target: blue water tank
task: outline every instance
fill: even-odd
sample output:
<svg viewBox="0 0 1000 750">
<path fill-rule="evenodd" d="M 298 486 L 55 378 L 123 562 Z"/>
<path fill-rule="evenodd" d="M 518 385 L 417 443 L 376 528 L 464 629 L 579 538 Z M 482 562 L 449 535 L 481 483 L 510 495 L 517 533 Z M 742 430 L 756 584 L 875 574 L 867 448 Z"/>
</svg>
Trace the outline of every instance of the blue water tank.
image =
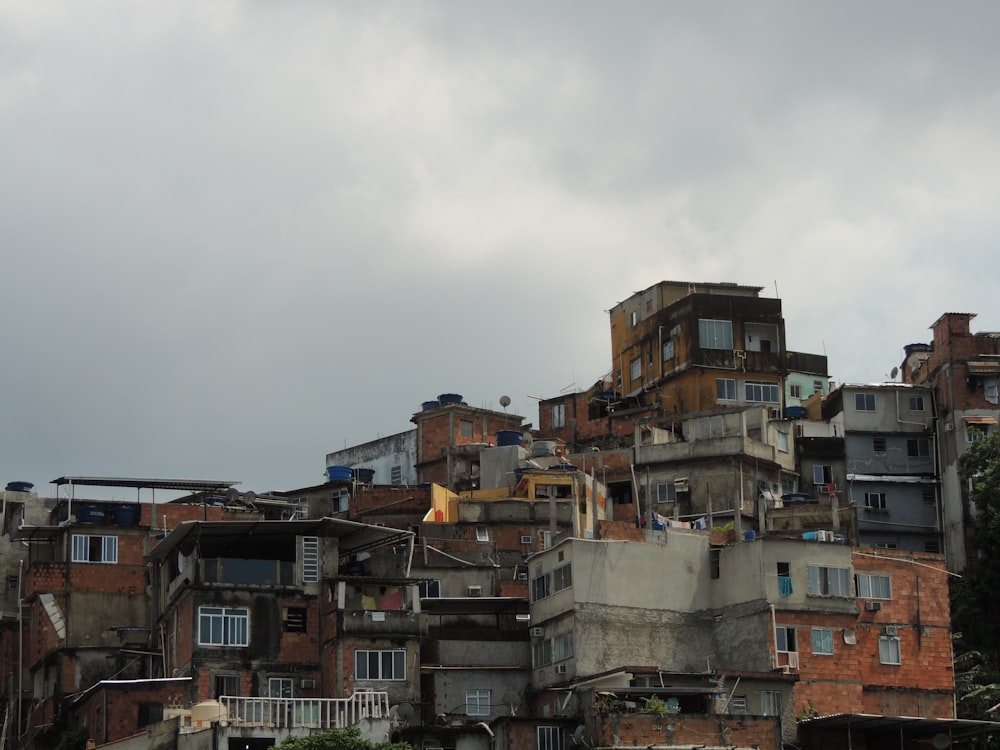
<svg viewBox="0 0 1000 750">
<path fill-rule="evenodd" d="M 6 491 L 18 492 L 30 492 L 34 485 L 30 482 L 13 481 L 6 484 Z"/>
<path fill-rule="evenodd" d="M 523 432 L 516 430 L 501 430 L 496 433 L 496 446 L 518 446 L 522 444 L 523 438 Z"/>
<path fill-rule="evenodd" d="M 139 506 L 129 505 L 120 506 L 114 507 L 111 512 L 112 520 L 115 525 L 128 526 L 133 526 L 138 525 L 140 518 L 140 510 Z"/>
<path fill-rule="evenodd" d="M 754 541 L 756 537 L 755 530 L 751 529 L 744 530 L 744 539 L 747 541 Z"/>
<path fill-rule="evenodd" d="M 350 480 L 352 477 L 352 469 L 348 466 L 330 466 L 326 469 L 329 481 L 335 481 Z"/>
<path fill-rule="evenodd" d="M 74 511 L 78 522 L 84 524 L 104 524 L 106 520 L 106 513 L 103 507 L 92 505 L 84 505 L 79 507 Z"/>
<path fill-rule="evenodd" d="M 806 408 L 801 406 L 788 406 L 785 411 L 786 418 L 791 419 L 798 419 L 806 417 Z"/>
<path fill-rule="evenodd" d="M 463 398 L 461 394 L 446 393 L 439 395 L 438 399 L 441 405 L 452 404 L 463 404 Z"/>
<path fill-rule="evenodd" d="M 365 468 L 356 468 L 353 470 L 354 478 L 360 483 L 370 484 L 374 481 L 375 469 Z"/>
<path fill-rule="evenodd" d="M 440 407 L 440 401 L 436 400 L 433 400 L 422 402 L 422 411 L 427 411 L 435 409 Z"/>
</svg>

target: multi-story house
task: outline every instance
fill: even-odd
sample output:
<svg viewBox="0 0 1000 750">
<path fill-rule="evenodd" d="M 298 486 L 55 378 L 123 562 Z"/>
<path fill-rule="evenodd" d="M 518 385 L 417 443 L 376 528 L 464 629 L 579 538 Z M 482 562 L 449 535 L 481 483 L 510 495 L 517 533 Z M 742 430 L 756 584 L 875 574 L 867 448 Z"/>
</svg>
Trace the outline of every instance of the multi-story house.
<svg viewBox="0 0 1000 750">
<path fill-rule="evenodd" d="M 860 385 L 844 383 L 823 400 L 822 412 L 836 436 L 843 436 L 846 485 L 836 485 L 832 465 L 812 463 L 813 483 L 821 491 L 844 494 L 856 506 L 859 544 L 886 549 L 902 549 L 924 552 L 941 552 L 942 546 L 935 453 L 933 391 L 928 387 L 894 383 Z"/>
<path fill-rule="evenodd" d="M 971 333 L 970 324 L 975 315 L 966 313 L 945 313 L 931 327 L 934 336 L 931 344 L 910 344 L 905 347 L 905 358 L 901 367 L 903 382 L 932 386 L 938 414 L 936 435 L 939 458 L 945 550 L 950 570 L 960 572 L 977 561 L 970 537 L 977 511 L 970 502 L 968 484 L 959 476 L 958 461 L 965 450 L 977 440 L 995 430 L 1000 419 L 1000 399 L 997 392 L 1000 379 L 1000 332 Z"/>
<path fill-rule="evenodd" d="M 696 719 L 702 728 L 727 717 L 729 727 L 750 717 L 771 718 L 746 728 L 739 744 L 734 737 L 719 743 L 775 747 L 776 736 L 795 741 L 797 718 L 838 713 L 863 713 L 953 718 L 954 678 L 951 661 L 946 575 L 942 556 L 897 552 L 866 552 L 841 544 L 771 536 L 721 547 L 710 545 L 707 533 L 670 528 L 645 533 L 646 541 L 610 538 L 610 530 L 601 540 L 566 539 L 530 558 L 533 673 L 537 709 L 555 717 L 572 717 L 584 725 L 584 735 L 595 745 L 650 743 L 650 734 L 623 737 L 625 717 L 619 717 L 617 733 L 605 714 L 648 711 L 651 697 L 667 704 L 674 720 L 662 716 L 659 724 L 683 725 Z M 673 738 L 675 742 L 692 742 L 693 738 Z"/>
</svg>

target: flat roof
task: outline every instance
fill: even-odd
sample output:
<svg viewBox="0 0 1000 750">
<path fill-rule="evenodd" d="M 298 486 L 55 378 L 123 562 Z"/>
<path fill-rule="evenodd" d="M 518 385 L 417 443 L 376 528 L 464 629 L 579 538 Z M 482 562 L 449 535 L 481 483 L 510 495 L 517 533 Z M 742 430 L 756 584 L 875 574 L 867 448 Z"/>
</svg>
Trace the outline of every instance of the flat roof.
<svg viewBox="0 0 1000 750">
<path fill-rule="evenodd" d="M 173 490 L 191 492 L 224 490 L 241 483 L 238 481 L 214 480 L 173 479 L 110 477 L 63 476 L 49 482 L 58 486 L 65 485 L 72 485 L 106 487 L 126 487 L 144 489 L 154 489 Z"/>
<path fill-rule="evenodd" d="M 853 731 L 874 732 L 890 732 L 910 738 L 929 737 L 939 734 L 947 734 L 951 739 L 995 734 L 1000 737 L 1000 722 L 963 719 L 930 718 L 865 714 L 835 714 L 801 721 L 800 727 L 808 729 L 826 729 L 845 728 Z"/>
</svg>

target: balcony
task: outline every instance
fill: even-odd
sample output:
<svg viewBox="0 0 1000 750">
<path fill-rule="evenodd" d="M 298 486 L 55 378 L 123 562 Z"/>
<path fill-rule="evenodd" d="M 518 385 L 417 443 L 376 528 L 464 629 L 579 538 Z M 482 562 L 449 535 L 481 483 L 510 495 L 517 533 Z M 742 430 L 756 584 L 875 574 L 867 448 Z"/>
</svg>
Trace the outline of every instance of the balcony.
<svg viewBox="0 0 1000 750">
<path fill-rule="evenodd" d="M 360 609 L 347 609 L 341 613 L 342 635 L 355 635 L 387 637 L 427 637 L 427 624 L 422 616 L 410 610 L 382 611 L 372 611 Z"/>
<path fill-rule="evenodd" d="M 285 728 L 338 729 L 356 725 L 363 719 L 388 719 L 389 703 L 388 692 L 358 692 L 348 698 L 340 699 L 302 699 L 222 696 L 218 699 L 225 709 L 224 720 L 232 727 L 262 727 Z"/>
</svg>

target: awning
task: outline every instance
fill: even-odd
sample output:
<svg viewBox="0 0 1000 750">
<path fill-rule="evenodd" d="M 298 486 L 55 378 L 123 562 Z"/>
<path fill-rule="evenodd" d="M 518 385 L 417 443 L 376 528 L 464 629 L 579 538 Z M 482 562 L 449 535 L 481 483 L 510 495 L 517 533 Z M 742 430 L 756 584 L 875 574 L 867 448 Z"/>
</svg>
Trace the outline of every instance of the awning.
<svg viewBox="0 0 1000 750">
<path fill-rule="evenodd" d="M 993 425 L 997 424 L 997 418 L 986 416 L 967 416 L 962 419 L 967 424 L 972 424 Z"/>
<path fill-rule="evenodd" d="M 966 363 L 970 375 L 1000 375 L 1000 361 L 970 361 Z"/>
</svg>

